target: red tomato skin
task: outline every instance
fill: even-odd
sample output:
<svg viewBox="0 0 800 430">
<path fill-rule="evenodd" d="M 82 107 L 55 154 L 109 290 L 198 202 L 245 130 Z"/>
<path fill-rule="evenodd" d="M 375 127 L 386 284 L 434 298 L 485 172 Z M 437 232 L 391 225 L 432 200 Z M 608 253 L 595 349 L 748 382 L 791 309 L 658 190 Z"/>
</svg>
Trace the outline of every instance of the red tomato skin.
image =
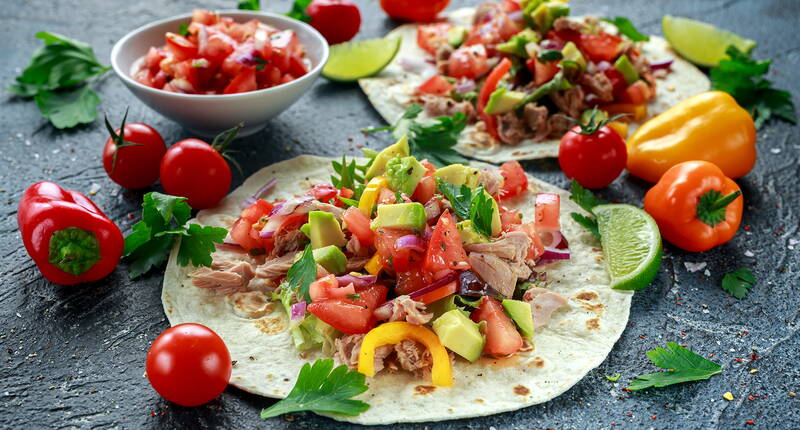
<svg viewBox="0 0 800 430">
<path fill-rule="evenodd" d="M 500 206 L 500 215 L 502 227 L 502 231 L 506 232 L 514 230 L 522 223 L 522 219 L 521 215 L 518 210 L 514 209 L 509 209 L 504 206 Z"/>
<path fill-rule="evenodd" d="M 514 197 L 523 193 L 527 190 L 528 184 L 528 178 L 524 170 L 518 161 L 510 161 L 502 164 L 500 168 L 500 172 L 504 179 L 503 187 L 502 185 L 500 196 L 502 199 Z"/>
<path fill-rule="evenodd" d="M 447 75 L 455 78 L 460 78 L 475 79 L 483 75 L 488 72 L 490 68 L 486 51 L 481 44 L 480 45 L 464 46 L 460 47 L 453 52 L 448 60 L 447 67 Z"/>
<path fill-rule="evenodd" d="M 534 82 L 536 86 L 540 86 L 549 81 L 557 74 L 560 69 L 556 61 L 541 63 L 535 58 L 527 60 L 526 65 L 529 70 L 534 76 Z"/>
<path fill-rule="evenodd" d="M 609 34 L 601 32 L 599 35 L 580 33 L 580 40 L 578 44 L 581 51 L 587 55 L 593 61 L 611 61 L 615 59 L 619 53 L 619 49 L 622 41 L 619 37 Z"/>
<path fill-rule="evenodd" d="M 448 80 L 440 75 L 434 75 L 419 86 L 418 91 L 420 94 L 449 95 L 454 89 L 453 85 Z"/>
<path fill-rule="evenodd" d="M 325 38 L 329 44 L 339 44 L 350 40 L 358 33 L 361 23 L 361 15 L 357 6 L 351 0 L 313 0 L 306 9 L 307 14 L 311 17 L 310 25 L 319 31 Z"/>
<path fill-rule="evenodd" d="M 385 302 L 388 290 L 385 286 L 377 284 L 356 293 L 361 297 L 355 300 L 348 298 L 330 298 L 313 302 L 307 306 L 308 311 L 323 321 L 346 334 L 357 334 L 366 333 L 375 326 L 376 321 L 373 312 L 379 305 Z"/>
<path fill-rule="evenodd" d="M 555 231 L 560 230 L 560 195 L 552 193 L 541 193 L 536 196 L 535 209 L 535 216 L 534 220 L 537 231 Z"/>
<path fill-rule="evenodd" d="M 450 0 L 381 0 L 380 4 L 382 9 L 392 18 L 416 22 L 430 22 L 435 20 L 438 14 L 448 6 Z"/>
<path fill-rule="evenodd" d="M 175 57 L 177 61 L 181 61 L 193 58 L 197 55 L 197 46 L 186 38 L 175 33 L 167 32 L 165 37 L 166 39 L 166 47 Z"/>
<path fill-rule="evenodd" d="M 255 67 L 244 67 L 241 71 L 230 83 L 223 91 L 224 94 L 232 94 L 257 90 L 256 74 Z"/>
<path fill-rule="evenodd" d="M 189 407 L 202 405 L 218 397 L 225 389 L 231 376 L 232 364 L 229 352 L 223 340 L 212 330 L 200 324 L 186 323 L 169 328 L 156 338 L 148 352 L 146 362 L 146 374 L 153 388 L 164 398 L 179 405 Z"/>
<path fill-rule="evenodd" d="M 435 177 L 431 176 L 424 176 L 420 181 L 411 197 L 412 200 L 417 202 L 424 203 L 428 202 L 434 195 L 436 191 L 436 184 Z"/>
<path fill-rule="evenodd" d="M 428 271 L 421 268 L 422 264 L 417 262 L 404 271 L 397 273 L 397 282 L 394 289 L 396 294 L 401 295 L 409 294 L 431 284 L 434 280 L 433 275 Z"/>
<path fill-rule="evenodd" d="M 437 48 L 443 44 L 449 43 L 448 40 L 448 32 L 452 25 L 448 23 L 434 23 L 436 24 L 421 25 L 417 27 L 417 43 L 420 48 L 432 55 L 435 55 Z"/>
<path fill-rule="evenodd" d="M 342 218 L 348 230 L 356 237 L 362 246 L 373 246 L 375 238 L 375 233 L 370 226 L 370 219 L 365 215 L 357 207 L 350 207 L 345 212 Z"/>
<path fill-rule="evenodd" d="M 105 143 L 102 157 L 104 170 L 114 182 L 128 189 L 140 189 L 151 185 L 158 179 L 160 162 L 167 149 L 163 139 L 157 131 L 148 125 L 140 123 L 130 123 L 125 125 L 124 141 L 141 144 L 119 148 L 110 136 Z M 115 166 L 113 160 L 115 150 L 118 154 Z M 120 128 L 114 131 L 119 136 Z"/>
<path fill-rule="evenodd" d="M 231 170 L 227 163 L 219 153 L 207 143 L 198 139 L 191 138 L 178 142 L 169 148 L 161 161 L 160 172 L 160 177 L 163 188 L 170 195 L 187 197 L 189 206 L 195 209 L 202 209 L 215 206 L 228 192 L 232 181 Z"/>
<path fill-rule="evenodd" d="M 471 317 L 474 322 L 486 321 L 486 343 L 483 350 L 484 354 L 497 357 L 510 355 L 516 352 L 522 347 L 523 341 L 512 320 L 504 313 L 503 308 L 496 300 L 490 297 L 484 297 L 480 306 L 474 310 Z"/>
<path fill-rule="evenodd" d="M 625 167 L 627 160 L 627 149 L 624 141 L 618 133 L 607 126 L 602 127 L 598 132 L 592 135 L 579 135 L 580 127 L 576 126 L 565 134 L 562 138 L 559 147 L 559 164 L 562 170 L 568 178 L 573 178 L 584 187 L 591 189 L 599 189 L 607 186 L 617 178 Z"/>
<path fill-rule="evenodd" d="M 423 268 L 433 273 L 439 272 L 443 270 L 466 270 L 470 268 L 468 261 L 466 252 L 464 251 L 462 241 L 454 221 L 448 209 L 440 216 L 430 240 L 425 256 Z"/>
</svg>

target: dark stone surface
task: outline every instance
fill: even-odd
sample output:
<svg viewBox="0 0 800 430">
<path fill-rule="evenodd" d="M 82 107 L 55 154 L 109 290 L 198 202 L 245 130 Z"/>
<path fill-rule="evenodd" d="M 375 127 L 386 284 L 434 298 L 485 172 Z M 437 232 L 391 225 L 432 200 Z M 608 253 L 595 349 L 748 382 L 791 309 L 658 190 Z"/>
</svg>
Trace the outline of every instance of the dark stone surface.
<svg viewBox="0 0 800 430">
<path fill-rule="evenodd" d="M 652 286 L 634 297 L 629 326 L 606 361 L 567 393 L 546 404 L 485 418 L 430 424 L 435 428 L 610 428 L 615 423 L 627 428 L 744 428 L 751 418 L 758 428 L 796 428 L 800 419 L 800 397 L 788 397 L 788 391 L 800 392 L 798 317 L 800 313 L 798 285 L 800 143 L 798 129 L 783 123 L 770 123 L 759 134 L 757 166 L 740 182 L 746 198 L 744 227 L 732 242 L 703 254 L 688 254 L 667 245 L 663 268 Z M 16 204 L 25 187 L 44 178 L 83 192 L 100 187 L 93 199 L 126 231 L 139 211 L 141 194 L 124 191 L 108 179 L 100 165 L 100 153 L 106 134 L 99 121 L 70 131 L 57 131 L 39 116 L 34 103 L 4 95 L 0 104 L 0 205 L 4 216 L 0 222 L 0 428 L 76 427 L 81 428 L 286 428 L 293 424 L 309 428 L 329 428 L 338 423 L 310 414 L 260 421 L 257 411 L 273 402 L 232 388 L 210 404 L 193 409 L 169 405 L 152 390 L 143 374 L 147 346 L 167 325 L 160 303 L 161 274 L 154 273 L 132 283 L 124 263 L 107 279 L 78 287 L 59 287 L 44 281 L 21 245 L 16 223 Z M 5 2 L 0 15 L 0 80 L 5 86 L 27 63 L 30 54 L 39 44 L 32 34 L 40 29 L 59 32 L 91 43 L 105 63 L 115 40 L 139 25 L 197 7 L 224 8 L 235 4 L 234 0 L 196 2 L 39 0 L 26 2 Z M 356 87 L 319 81 L 298 104 L 271 122 L 263 132 L 235 143 L 246 175 L 269 163 L 306 153 L 335 156 L 355 152 L 357 143 L 379 148 L 387 141 L 360 136 L 357 128 L 382 123 Z M 735 31 L 760 43 L 755 56 L 775 59 L 771 79 L 781 88 L 794 90 L 797 104 L 800 81 L 800 40 L 796 33 L 800 15 L 800 1 L 691 1 L 575 1 L 574 12 L 629 16 L 646 32 L 660 34 L 660 18 L 664 13 L 695 17 Z M 724 365 L 723 373 L 707 381 L 631 394 L 621 390 L 635 375 L 654 371 L 644 352 L 669 341 L 682 343 Z M 170 143 L 189 136 L 184 130 L 141 105 L 111 74 L 98 85 L 103 109 L 118 121 L 127 105 L 132 120 L 153 124 Z M 748 298 L 738 301 L 720 289 L 722 274 L 741 266 L 754 268 L 759 281 Z M 397 24 L 382 15 L 375 1 L 358 1 L 366 18 L 359 38 L 377 37 Z M 612 200 L 640 204 L 647 185 L 625 175 L 601 194 Z M 563 187 L 567 183 L 554 160 L 523 163 L 528 171 Z M 706 263 L 710 274 L 687 272 L 686 263 Z M 287 11 L 288 1 L 269 1 L 269 10 Z M 618 383 L 608 382 L 603 374 L 623 374 Z M 730 403 L 720 397 L 729 390 L 736 398 Z M 421 423 L 403 428 L 424 428 Z"/>
</svg>

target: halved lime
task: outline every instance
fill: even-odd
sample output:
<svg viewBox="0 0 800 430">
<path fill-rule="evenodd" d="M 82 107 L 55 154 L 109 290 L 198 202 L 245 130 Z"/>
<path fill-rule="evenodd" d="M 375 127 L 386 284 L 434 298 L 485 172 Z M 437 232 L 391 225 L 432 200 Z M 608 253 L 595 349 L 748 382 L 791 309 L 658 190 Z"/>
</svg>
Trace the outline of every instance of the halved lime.
<svg viewBox="0 0 800 430">
<path fill-rule="evenodd" d="M 597 218 L 601 242 L 608 270 L 612 281 L 611 285 L 613 289 L 634 290 L 640 290 L 646 288 L 655 277 L 662 261 L 662 248 L 660 232 L 656 223 L 651 216 L 639 208 L 625 204 L 607 204 L 596 206 L 593 211 Z"/>
<path fill-rule="evenodd" d="M 665 15 L 662 20 L 662 30 L 667 40 L 677 52 L 688 60 L 701 66 L 714 67 L 723 59 L 727 58 L 725 52 L 728 46 L 732 45 L 745 53 L 750 53 L 756 45 L 755 41 L 743 38 L 733 33 L 718 28 L 706 23 L 686 18 Z"/>
<path fill-rule="evenodd" d="M 331 46 L 329 59 L 322 71 L 323 76 L 333 81 L 350 82 L 377 74 L 389 64 L 398 52 L 401 42 L 401 38 L 382 38 L 360 41 L 348 42 Z"/>
</svg>

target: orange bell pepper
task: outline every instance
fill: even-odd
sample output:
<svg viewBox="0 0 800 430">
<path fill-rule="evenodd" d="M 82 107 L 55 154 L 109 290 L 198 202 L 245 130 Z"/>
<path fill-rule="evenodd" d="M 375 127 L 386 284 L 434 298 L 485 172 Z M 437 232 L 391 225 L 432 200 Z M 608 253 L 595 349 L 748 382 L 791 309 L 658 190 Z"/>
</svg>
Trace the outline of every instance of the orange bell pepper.
<svg viewBox="0 0 800 430">
<path fill-rule="evenodd" d="M 402 321 L 384 323 L 374 328 L 367 333 L 362 342 L 358 362 L 358 372 L 370 377 L 374 376 L 374 356 L 376 348 L 389 344 L 395 344 L 407 339 L 413 340 L 425 344 L 432 356 L 432 367 L 431 372 L 433 384 L 439 386 L 449 386 L 453 384 L 450 358 L 445 348 L 441 344 L 437 335 L 427 328 Z"/>
<path fill-rule="evenodd" d="M 742 218 L 743 200 L 739 186 L 729 178 L 715 165 L 706 161 L 688 161 L 676 165 L 667 170 L 656 185 L 647 192 L 644 201 L 644 208 L 655 220 L 663 237 L 675 246 L 691 252 L 702 252 L 727 242 L 736 234 Z"/>
<path fill-rule="evenodd" d="M 601 109 L 607 112 L 609 116 L 624 114 L 629 115 L 623 119 L 631 121 L 643 121 L 647 116 L 647 104 L 618 103 L 601 106 Z"/>
<path fill-rule="evenodd" d="M 628 157 L 627 167 L 631 174 L 651 182 L 657 182 L 663 173 L 678 163 L 693 160 L 704 160 L 716 164 L 729 178 L 737 178 L 745 175 L 751 170 L 756 160 L 755 141 L 756 137 L 754 124 L 750 114 L 736 103 L 735 99 L 728 94 L 720 91 L 710 91 L 688 98 L 645 123 L 627 140 Z"/>
</svg>

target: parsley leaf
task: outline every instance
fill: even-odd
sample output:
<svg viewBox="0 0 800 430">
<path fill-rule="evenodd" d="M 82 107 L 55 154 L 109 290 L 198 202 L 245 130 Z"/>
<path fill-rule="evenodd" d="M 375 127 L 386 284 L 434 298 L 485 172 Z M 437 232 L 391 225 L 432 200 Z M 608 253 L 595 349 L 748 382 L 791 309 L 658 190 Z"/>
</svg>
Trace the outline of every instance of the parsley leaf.
<svg viewBox="0 0 800 430">
<path fill-rule="evenodd" d="M 721 373 L 721 366 L 673 342 L 667 342 L 666 349 L 658 347 L 654 350 L 647 352 L 647 356 L 655 365 L 668 371 L 640 375 L 629 384 L 628 388 L 633 391 L 654 387 L 662 387 L 682 382 L 704 380 L 716 374 Z"/>
<path fill-rule="evenodd" d="M 238 9 L 243 10 L 260 10 L 260 0 L 243 0 L 238 3 Z"/>
<path fill-rule="evenodd" d="M 469 213 L 469 218 L 475 231 L 487 237 L 492 237 L 492 224 L 494 212 L 494 199 L 484 190 L 482 184 L 474 190 L 471 201 Z"/>
<path fill-rule="evenodd" d="M 331 181 L 335 188 L 346 188 L 350 189 L 354 192 L 352 200 L 357 202 L 363 192 L 365 187 L 363 174 L 371 163 L 372 159 L 365 165 L 358 165 L 355 159 L 348 162 L 344 154 L 341 162 L 331 161 L 335 174 L 331 176 Z"/>
<path fill-rule="evenodd" d="M 467 162 L 468 160 L 451 148 L 458 143 L 458 137 L 467 125 L 467 118 L 463 113 L 459 112 L 450 117 L 446 116 L 435 118 L 433 124 L 424 124 L 412 120 L 408 127 L 408 135 L 411 153 L 418 159 L 426 159 L 438 166 Z"/>
<path fill-rule="evenodd" d="M 598 239 L 602 238 L 601 237 L 599 231 L 599 227 L 596 219 L 590 216 L 586 216 L 575 212 L 571 212 L 570 215 L 575 222 L 587 229 Z"/>
<path fill-rule="evenodd" d="M 178 28 L 178 34 L 184 37 L 188 37 L 190 35 L 188 23 L 181 23 Z M 240 10 L 241 8 L 241 2 L 240 4 Z"/>
<path fill-rule="evenodd" d="M 614 25 L 619 29 L 620 33 L 624 35 L 634 42 L 649 41 L 649 37 L 646 35 L 641 33 L 628 18 L 622 17 L 616 17 L 612 19 L 604 18 L 603 17 L 602 21 L 608 22 Z"/>
<path fill-rule="evenodd" d="M 123 253 L 130 261 L 129 274 L 131 278 L 135 278 L 164 263 L 177 237 L 181 237 L 181 243 L 178 252 L 178 264 L 185 267 L 190 262 L 196 266 L 210 266 L 212 262 L 210 255 L 215 249 L 215 243 L 222 243 L 227 234 L 227 230 L 223 228 L 196 224 L 186 224 L 190 216 L 191 210 L 184 197 L 176 197 L 155 192 L 151 192 L 144 195 L 142 206 L 142 220 L 133 225 L 131 233 L 126 236 Z"/>
<path fill-rule="evenodd" d="M 722 288 L 733 296 L 738 299 L 742 299 L 746 297 L 756 281 L 755 277 L 749 268 L 741 268 L 731 273 L 725 274 L 722 280 Z"/>
<path fill-rule="evenodd" d="M 459 188 L 458 186 L 448 183 L 438 178 L 437 189 L 447 198 L 451 205 L 455 214 L 462 220 L 466 220 L 469 219 L 470 208 L 472 200 L 472 190 L 467 185 L 463 185 Z"/>
<path fill-rule="evenodd" d="M 306 10 L 311 2 L 311 0 L 295 0 L 290 11 L 285 14 L 291 18 L 299 20 L 303 22 L 311 22 L 311 17 L 307 14 Z"/>
<path fill-rule="evenodd" d="M 100 103 L 100 99 L 94 91 L 88 86 L 84 85 L 73 90 L 55 91 L 43 90 L 39 90 L 34 99 L 43 117 L 49 119 L 53 126 L 59 129 L 70 128 L 79 124 L 92 123 L 97 117 L 97 107 Z"/>
<path fill-rule="evenodd" d="M 340 365 L 334 369 L 334 360 L 329 358 L 316 360 L 313 364 L 309 363 L 304 364 L 299 374 L 294 387 L 286 398 L 261 411 L 261 418 L 265 419 L 293 412 L 309 411 L 342 414 L 354 417 L 370 408 L 368 403 L 350 398 L 365 392 L 368 388 L 365 382 L 365 376 L 355 371 L 349 371 L 345 365 Z"/>
<path fill-rule="evenodd" d="M 287 274 L 285 281 L 289 288 L 293 289 L 297 289 L 300 297 L 305 299 L 309 304 L 311 301 L 309 290 L 310 284 L 316 280 L 317 266 L 313 256 L 311 245 L 309 243 L 306 247 L 300 257 L 290 268 Z"/>
<path fill-rule="evenodd" d="M 710 71 L 712 89 L 720 90 L 728 93 L 734 97 L 738 103 L 750 113 L 754 120 L 756 128 L 760 128 L 763 123 L 773 116 L 777 117 L 793 124 L 797 122 L 795 108 L 789 92 L 772 88 L 772 82 L 762 77 L 768 73 L 772 60 L 757 61 L 734 46 L 729 46 L 725 53 L 731 58 L 721 60 L 718 65 Z"/>
<path fill-rule="evenodd" d="M 592 192 L 583 187 L 574 179 L 572 179 L 571 186 L 571 194 L 569 198 L 578 204 L 578 205 L 591 214 L 594 207 L 603 204 L 608 203 L 593 194 Z M 599 227 L 595 218 L 591 216 L 587 216 L 573 211 L 570 215 L 574 221 L 590 231 L 596 238 L 600 239 Z"/>
</svg>

